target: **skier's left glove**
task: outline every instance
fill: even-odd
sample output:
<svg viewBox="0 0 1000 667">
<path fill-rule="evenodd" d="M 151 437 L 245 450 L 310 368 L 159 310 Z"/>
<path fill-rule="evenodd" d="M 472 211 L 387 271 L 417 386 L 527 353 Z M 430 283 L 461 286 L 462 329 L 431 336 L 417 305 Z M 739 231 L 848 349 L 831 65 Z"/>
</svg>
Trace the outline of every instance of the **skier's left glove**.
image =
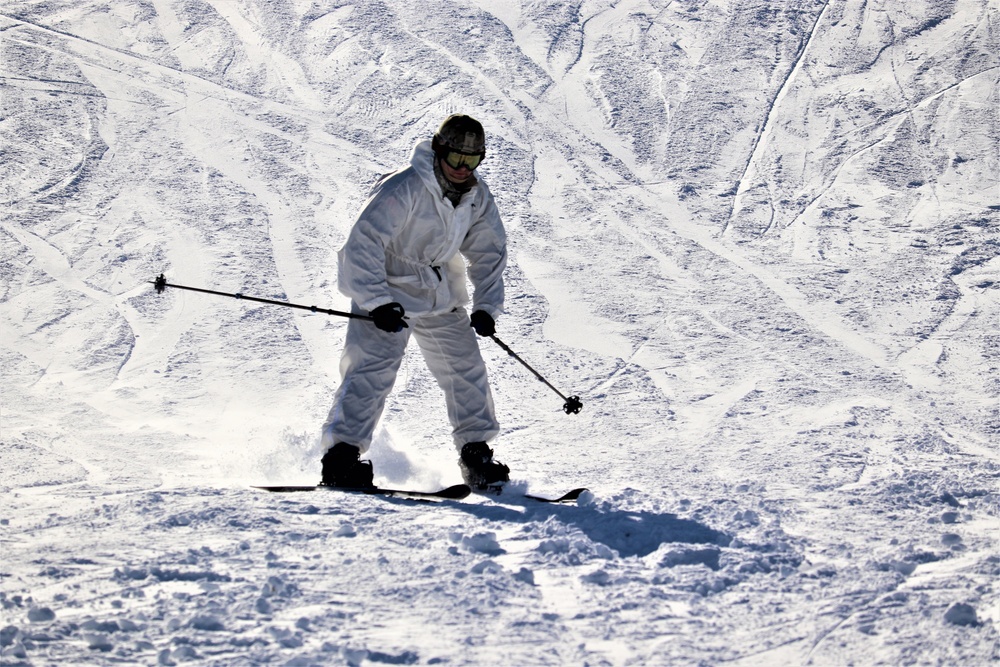
<svg viewBox="0 0 1000 667">
<path fill-rule="evenodd" d="M 476 310 L 470 315 L 471 325 L 479 336 L 484 337 L 488 337 L 494 335 L 496 330 L 495 326 L 495 322 L 492 316 L 484 310 Z"/>
</svg>

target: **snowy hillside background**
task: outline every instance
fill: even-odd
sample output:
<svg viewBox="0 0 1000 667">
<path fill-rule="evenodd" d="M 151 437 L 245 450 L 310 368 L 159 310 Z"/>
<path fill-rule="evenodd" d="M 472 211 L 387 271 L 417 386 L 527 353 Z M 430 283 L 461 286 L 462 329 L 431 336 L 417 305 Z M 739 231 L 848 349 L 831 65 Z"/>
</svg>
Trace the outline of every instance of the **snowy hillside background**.
<svg viewBox="0 0 1000 667">
<path fill-rule="evenodd" d="M 0 449 L 0 638 L 3 665 L 343 664 L 702 665 L 992 664 L 1000 659 L 1000 156 L 998 7 L 989 0 L 781 0 L 337 2 L 323 0 L 6 0 L 0 13 L 0 116 L 2 445 Z M 486 340 L 483 345 L 504 430 L 495 445 L 521 487 L 550 492 L 586 484 L 593 493 L 570 507 L 478 498 L 441 504 L 329 494 L 270 495 L 247 488 L 252 483 L 314 483 L 318 475 L 318 431 L 333 398 L 345 323 L 337 318 L 173 290 L 157 296 L 148 282 L 163 271 L 171 282 L 331 308 L 348 307 L 335 288 L 336 256 L 368 187 L 452 112 L 471 112 L 487 127 L 490 153 L 481 170 L 496 194 L 509 233 L 508 308 L 497 334 L 567 394 L 580 394 L 584 412 L 565 416 L 558 397 Z M 408 356 L 371 453 L 379 483 L 427 488 L 460 481 L 439 392 L 415 349 Z"/>
</svg>

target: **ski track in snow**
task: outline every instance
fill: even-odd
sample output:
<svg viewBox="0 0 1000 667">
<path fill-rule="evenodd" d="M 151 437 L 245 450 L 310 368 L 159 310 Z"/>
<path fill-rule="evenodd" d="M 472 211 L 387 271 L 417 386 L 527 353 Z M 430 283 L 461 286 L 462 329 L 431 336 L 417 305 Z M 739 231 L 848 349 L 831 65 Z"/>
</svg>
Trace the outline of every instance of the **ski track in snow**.
<svg viewBox="0 0 1000 667">
<path fill-rule="evenodd" d="M 1000 378 L 996 331 L 1000 316 L 998 37 L 990 2 L 678 2 L 379 4 L 58 0 L 8 3 L 0 13 L 4 216 L 0 220 L 0 352 L 4 381 L 0 456 L 0 661 L 3 665 L 492 664 L 694 665 L 993 664 L 999 660 Z M 507 223 L 511 255 L 500 337 L 565 393 L 581 395 L 584 412 L 567 417 L 557 396 L 497 347 L 483 345 L 504 430 L 495 447 L 514 472 L 511 495 L 434 503 L 329 493 L 267 494 L 246 488 L 253 483 L 314 484 L 318 467 L 318 432 L 336 388 L 344 323 L 331 317 L 172 290 L 157 296 L 149 282 L 163 271 L 171 282 L 340 309 L 334 257 L 369 186 L 453 111 L 470 111 L 486 124 L 491 152 L 482 167 Z M 439 392 L 416 350 L 407 355 L 371 453 L 379 483 L 428 488 L 460 482 Z M 550 505 L 518 498 L 521 491 L 557 492 L 583 483 L 592 490 L 576 503 Z"/>
</svg>

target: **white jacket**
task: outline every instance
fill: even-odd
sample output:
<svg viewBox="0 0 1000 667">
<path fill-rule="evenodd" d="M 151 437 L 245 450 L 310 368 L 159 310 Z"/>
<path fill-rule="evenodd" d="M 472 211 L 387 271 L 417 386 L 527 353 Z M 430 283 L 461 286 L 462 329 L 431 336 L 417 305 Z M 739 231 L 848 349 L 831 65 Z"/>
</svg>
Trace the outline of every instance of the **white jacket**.
<svg viewBox="0 0 1000 667">
<path fill-rule="evenodd" d="M 430 140 L 415 145 L 409 166 L 384 176 L 374 186 L 344 246 L 339 252 L 338 286 L 341 291 L 367 312 L 390 302 L 400 302 L 408 316 L 439 314 L 469 303 L 466 275 L 474 287 L 472 310 L 484 310 L 496 319 L 502 313 L 504 294 L 502 275 L 507 260 L 506 235 L 492 194 L 481 178 L 455 207 L 443 194 L 433 170 L 434 157 Z"/>
</svg>

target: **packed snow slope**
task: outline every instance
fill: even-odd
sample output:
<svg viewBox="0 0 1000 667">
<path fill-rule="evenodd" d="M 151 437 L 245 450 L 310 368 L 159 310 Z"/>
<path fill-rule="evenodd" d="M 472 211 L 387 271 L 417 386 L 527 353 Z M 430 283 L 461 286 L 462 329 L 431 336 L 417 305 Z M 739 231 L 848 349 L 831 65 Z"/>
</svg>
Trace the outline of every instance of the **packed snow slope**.
<svg viewBox="0 0 1000 667">
<path fill-rule="evenodd" d="M 376 0 L 5 0 L 0 15 L 0 199 L 0 365 L 3 385 L 0 457 L 0 645 L 3 665 L 309 665 L 438 664 L 461 665 L 987 665 L 1000 660 L 1000 234 L 997 4 L 991 0 L 380 1 Z M 508 307 L 497 334 L 567 395 L 581 396 L 583 412 L 563 415 L 560 398 L 489 341 L 482 341 L 504 430 L 494 445 L 522 489 L 553 492 L 584 484 L 593 492 L 572 506 L 480 497 L 434 504 L 331 493 L 272 495 L 248 488 L 252 483 L 314 483 L 319 472 L 318 434 L 337 386 L 343 319 L 177 290 L 156 294 L 151 279 L 342 310 L 334 258 L 372 181 L 398 165 L 451 112 L 472 113 L 488 130 L 489 154 L 480 171 L 495 192 L 509 232 Z M 406 360 L 371 453 L 378 483 L 427 489 L 460 481 L 440 393 L 414 349 Z"/>
</svg>

